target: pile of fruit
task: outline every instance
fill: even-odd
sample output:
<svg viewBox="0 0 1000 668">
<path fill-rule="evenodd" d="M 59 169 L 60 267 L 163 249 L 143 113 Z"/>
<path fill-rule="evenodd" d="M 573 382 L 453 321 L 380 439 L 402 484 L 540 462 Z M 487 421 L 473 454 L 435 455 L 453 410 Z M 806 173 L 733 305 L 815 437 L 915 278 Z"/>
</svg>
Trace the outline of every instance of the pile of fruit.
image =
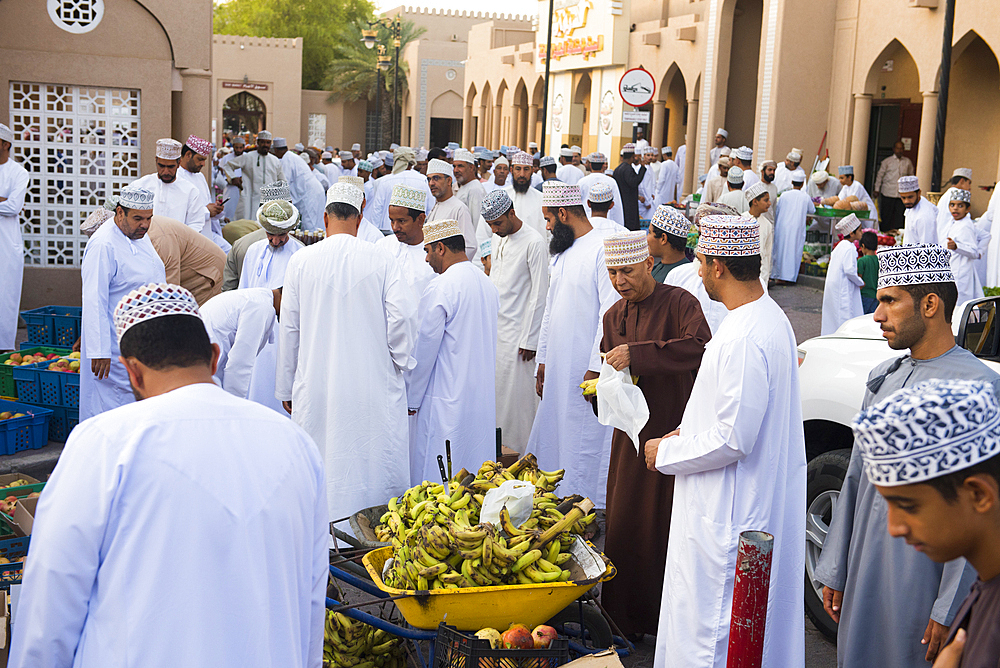
<svg viewBox="0 0 1000 668">
<path fill-rule="evenodd" d="M 402 644 L 402 639 L 362 622 L 356 621 L 339 612 L 327 611 L 325 629 L 323 667 L 388 668 L 405 668 L 406 664 L 405 649 Z"/>
<path fill-rule="evenodd" d="M 40 353 L 22 355 L 21 353 L 16 352 L 11 354 L 3 364 L 10 366 L 24 366 L 38 363 L 49 362 L 48 370 L 75 373 L 79 373 L 80 363 L 80 353 L 76 351 L 64 356 L 53 353 L 46 354 Z"/>
<path fill-rule="evenodd" d="M 25 479 L 17 479 L 10 483 L 2 485 L 0 485 L 0 489 L 12 488 L 15 487 L 26 486 L 32 484 L 29 480 Z M 0 413 L 0 419 L 3 419 L 4 414 Z M 23 416 L 23 414 L 19 414 L 13 417 Z"/>
<path fill-rule="evenodd" d="M 557 632 L 552 626 L 540 625 L 533 630 L 522 624 L 513 624 L 502 634 L 492 628 L 484 628 L 475 633 L 475 637 L 482 640 L 489 640 L 492 649 L 547 649 L 558 636 Z"/>
<path fill-rule="evenodd" d="M 80 363 L 79 359 L 75 359 L 59 358 L 48 365 L 47 369 L 50 371 L 55 371 L 71 373 L 80 373 Z M 76 355 L 80 353 L 72 353 Z"/>
<path fill-rule="evenodd" d="M 447 495 L 443 484 L 425 482 L 392 499 L 375 532 L 378 539 L 393 545 L 393 561 L 384 578 L 387 585 L 406 590 L 428 590 L 568 581 L 571 573 L 563 568 L 572 555 L 566 551 L 594 520 L 592 502 L 577 495 L 561 499 L 553 492 L 565 471 L 547 472 L 539 470 L 534 455 L 527 454 L 508 469 L 493 461 L 486 461 L 475 476 L 462 470 L 450 481 L 451 493 Z M 514 526 L 506 508 L 501 510 L 499 526 L 480 522 L 480 513 L 486 492 L 508 480 L 532 481 L 536 488 L 530 517 L 520 526 Z"/>
<path fill-rule="evenodd" d="M 822 200 L 823 206 L 831 207 L 837 210 L 867 211 L 868 207 L 866 203 L 859 201 L 857 197 L 853 195 L 841 200 L 838 196 L 832 196 Z"/>
<path fill-rule="evenodd" d="M 0 510 L 8 516 L 12 516 L 18 499 L 18 497 L 11 495 L 0 501 Z M 32 498 L 37 498 L 40 494 L 37 492 L 33 492 L 23 498 L 27 499 Z"/>
<path fill-rule="evenodd" d="M 0 412 L 0 421 L 10 419 L 24 417 L 27 415 L 23 413 L 13 413 L 5 411 L 6 412 Z"/>
</svg>

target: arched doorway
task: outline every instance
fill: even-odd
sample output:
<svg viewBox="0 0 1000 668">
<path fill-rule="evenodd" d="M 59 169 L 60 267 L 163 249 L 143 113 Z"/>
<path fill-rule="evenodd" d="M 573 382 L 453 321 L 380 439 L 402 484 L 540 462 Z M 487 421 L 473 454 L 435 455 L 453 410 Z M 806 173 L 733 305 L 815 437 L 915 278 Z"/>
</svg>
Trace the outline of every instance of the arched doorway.
<svg viewBox="0 0 1000 668">
<path fill-rule="evenodd" d="M 587 130 L 590 116 L 591 78 L 589 73 L 584 72 L 575 75 L 573 102 L 570 108 L 567 143 L 581 147 L 584 154 L 587 154 L 590 150 L 589 132 Z"/>
<path fill-rule="evenodd" d="M 736 0 L 733 4 L 731 49 L 729 63 L 724 126 L 729 134 L 727 144 L 732 147 L 743 145 L 752 146 L 756 117 L 758 76 L 763 14 L 763 0 Z"/>
<path fill-rule="evenodd" d="M 257 97 L 244 91 L 230 97 L 223 103 L 223 131 L 230 136 L 249 132 L 255 135 L 260 131 L 266 129 L 266 108 L 263 102 Z"/>
<path fill-rule="evenodd" d="M 869 72 L 865 90 L 872 95 L 872 102 L 864 176 L 864 186 L 872 193 L 880 162 L 892 154 L 892 147 L 898 140 L 903 142 L 905 155 L 916 165 L 922 112 L 922 96 L 920 90 L 918 69 L 914 60 L 904 45 L 894 38 L 875 60 Z"/>
</svg>

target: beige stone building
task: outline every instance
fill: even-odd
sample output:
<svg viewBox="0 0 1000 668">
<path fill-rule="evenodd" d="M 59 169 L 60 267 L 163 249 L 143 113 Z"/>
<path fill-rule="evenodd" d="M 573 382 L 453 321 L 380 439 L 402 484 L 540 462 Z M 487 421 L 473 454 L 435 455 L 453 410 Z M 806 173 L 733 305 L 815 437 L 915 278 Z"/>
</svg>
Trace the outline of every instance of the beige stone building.
<svg viewBox="0 0 1000 668">
<path fill-rule="evenodd" d="M 0 88 L 0 121 L 10 125 L 16 136 L 13 153 L 31 174 L 22 220 L 26 249 L 26 263 L 22 301 L 24 306 L 80 302 L 79 264 L 86 241 L 77 228 L 88 213 L 128 182 L 154 170 L 155 141 L 161 137 L 210 136 L 212 5 L 202 0 L 5 0 L 0 3 Z"/>
<path fill-rule="evenodd" d="M 854 164 L 858 177 L 870 185 L 878 165 L 896 140 L 903 141 L 926 191 L 930 186 L 944 10 L 931 0 L 556 0 L 546 150 L 551 153 L 564 143 L 579 144 L 586 151 L 600 150 L 616 160 L 621 145 L 633 137 L 633 123 L 622 122 L 622 112 L 635 110 L 623 102 L 617 87 L 625 70 L 642 67 L 651 74 L 656 86 L 651 102 L 639 108 L 651 112 L 642 130 L 654 145 L 687 146 L 685 191 L 705 169 L 717 127 L 729 130 L 728 146 L 748 145 L 755 150 L 755 163 L 763 157 L 782 159 L 792 146 L 803 149 L 808 169 L 822 146 L 835 173 L 837 164 Z M 966 0 L 956 11 L 943 175 L 945 180 L 957 166 L 974 169 L 973 214 L 984 212 L 990 194 L 977 186 L 993 186 L 1000 164 L 1000 17 L 992 0 Z M 535 35 L 486 49 L 471 47 L 465 69 L 465 142 L 493 146 L 540 140 L 548 2 L 541 1 Z M 472 27 L 469 44 L 482 44 L 503 25 L 496 21 Z"/>
</svg>

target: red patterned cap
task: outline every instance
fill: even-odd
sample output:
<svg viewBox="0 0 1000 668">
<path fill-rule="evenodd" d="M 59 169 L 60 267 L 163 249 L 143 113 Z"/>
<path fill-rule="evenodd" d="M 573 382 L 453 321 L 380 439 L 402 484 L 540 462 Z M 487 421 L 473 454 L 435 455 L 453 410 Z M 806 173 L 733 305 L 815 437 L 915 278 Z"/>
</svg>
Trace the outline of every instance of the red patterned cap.
<svg viewBox="0 0 1000 668">
<path fill-rule="evenodd" d="M 212 150 L 211 143 L 194 135 L 190 135 L 186 140 L 185 145 L 196 153 L 207 158 L 211 156 Z"/>
</svg>

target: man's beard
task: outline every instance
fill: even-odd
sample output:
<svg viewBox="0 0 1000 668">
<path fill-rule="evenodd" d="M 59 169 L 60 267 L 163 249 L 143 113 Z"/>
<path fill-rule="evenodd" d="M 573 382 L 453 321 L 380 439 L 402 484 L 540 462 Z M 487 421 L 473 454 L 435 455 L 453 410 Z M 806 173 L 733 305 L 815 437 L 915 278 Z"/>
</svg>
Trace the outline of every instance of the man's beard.
<svg viewBox="0 0 1000 668">
<path fill-rule="evenodd" d="M 574 230 L 569 226 L 560 222 L 556 222 L 553 228 L 549 248 L 551 255 L 556 255 L 561 253 L 570 248 L 575 242 Z"/>
<path fill-rule="evenodd" d="M 900 323 L 899 327 L 892 328 L 896 336 L 893 341 L 889 343 L 889 347 L 894 350 L 903 350 L 911 348 L 922 339 L 926 331 L 927 327 L 916 308 L 912 317 Z"/>
<path fill-rule="evenodd" d="M 260 155 L 264 156 L 268 154 L 269 153 L 269 149 L 265 149 L 260 147 L 258 148 L 257 149 L 257 153 Z"/>
<path fill-rule="evenodd" d="M 512 180 L 513 187 L 516 193 L 521 194 L 525 194 L 530 187 L 530 177 L 528 178 L 520 177 L 522 178 L 514 177 Z"/>
<path fill-rule="evenodd" d="M 159 177 L 162 183 L 173 183 L 176 179 L 176 173 L 172 174 L 168 174 L 160 176 Z"/>
<path fill-rule="evenodd" d="M 769 184 L 773 182 L 774 178 L 773 174 L 769 176 L 767 173 L 762 172 L 761 174 L 761 178 L 763 179 L 765 183 Z"/>
</svg>

